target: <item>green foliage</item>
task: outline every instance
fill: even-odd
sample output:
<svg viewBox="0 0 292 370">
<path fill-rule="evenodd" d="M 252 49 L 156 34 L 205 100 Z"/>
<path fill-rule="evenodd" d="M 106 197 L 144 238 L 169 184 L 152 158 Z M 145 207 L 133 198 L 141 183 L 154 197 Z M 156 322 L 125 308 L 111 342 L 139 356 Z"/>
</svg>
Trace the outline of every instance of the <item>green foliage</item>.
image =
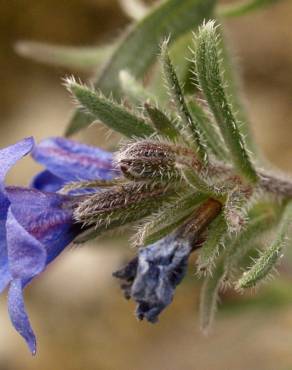
<svg viewBox="0 0 292 370">
<path fill-rule="evenodd" d="M 121 90 L 119 84 L 119 75 L 120 71 L 126 69 L 136 78 L 140 78 L 154 62 L 155 58 L 159 51 L 159 43 L 171 34 L 170 43 L 172 43 L 187 31 L 197 26 L 205 19 L 210 18 L 216 0 L 169 0 L 163 2 L 152 10 L 142 19 L 135 24 L 123 35 L 111 57 L 97 79 L 95 87 L 99 89 L 106 95 L 113 94 L 115 98 L 121 97 Z M 66 132 L 66 136 L 71 135 L 86 127 L 92 122 L 92 118 L 79 112 L 74 115 Z"/>
<path fill-rule="evenodd" d="M 258 254 L 258 248 L 261 244 L 260 236 L 273 229 L 292 190 L 290 182 L 254 167 L 250 159 L 243 133 L 248 131 L 247 124 L 242 128 L 234 113 L 237 103 L 227 97 L 227 83 L 223 75 L 223 62 L 220 58 L 219 33 L 212 20 L 198 29 L 193 60 L 196 70 L 196 79 L 207 101 L 199 102 L 198 97 L 186 96 L 169 54 L 166 41 L 162 44 L 161 51 L 162 66 L 171 100 L 161 108 L 155 101 L 157 97 L 149 94 L 149 90 L 144 88 L 131 73 L 124 71 L 120 72 L 120 83 L 125 94 L 139 115 L 108 98 L 73 81 L 69 81 L 68 87 L 81 106 L 95 118 L 99 119 L 109 127 L 132 139 L 121 146 L 116 158 L 116 163 L 124 178 L 103 184 L 106 189 L 103 193 L 91 196 L 80 204 L 75 213 L 75 219 L 90 228 L 78 238 L 76 242 L 82 242 L 108 230 L 139 221 L 138 228 L 133 240 L 134 245 L 142 246 L 154 243 L 176 230 L 192 241 L 194 251 L 201 237 L 204 241 L 198 244 L 201 248 L 197 261 L 198 271 L 205 276 L 201 297 L 201 325 L 204 331 L 211 325 L 217 304 L 219 289 L 224 286 L 233 286 L 237 289 L 254 286 L 272 271 L 282 251 L 292 212 L 291 202 L 286 206 L 276 239 L 271 246 Z M 77 184 L 69 184 L 64 191 L 95 186 L 94 181 Z M 252 256 L 257 256 L 253 264 L 239 279 L 239 272 L 244 269 Z M 272 198 L 275 194 L 282 200 L 279 204 Z"/>
<path fill-rule="evenodd" d="M 234 60 L 234 57 L 231 49 L 227 42 L 228 37 L 225 39 L 224 31 L 219 29 L 220 36 L 219 39 L 219 47 L 221 51 L 222 66 L 224 67 L 224 78 L 225 82 L 226 93 L 233 107 L 233 111 L 236 112 L 236 117 L 240 124 L 240 130 L 245 140 L 246 149 L 250 151 L 255 156 L 259 157 L 259 149 L 254 140 L 254 138 L 250 128 L 250 123 L 248 115 L 243 102 L 242 95 L 243 90 L 241 84 L 240 74 L 237 73 L 237 66 Z"/>
<path fill-rule="evenodd" d="M 194 91 L 194 86 L 191 81 L 191 51 L 189 47 L 192 44 L 193 34 L 191 31 L 189 31 L 175 40 L 175 42 L 168 44 L 169 52 L 169 56 L 172 62 L 175 67 L 178 78 L 183 87 L 186 94 Z M 149 89 L 153 91 L 159 102 L 163 107 L 168 105 L 169 99 L 169 95 L 164 87 L 165 83 L 165 79 L 163 75 L 162 67 L 161 63 L 156 63 L 154 67 L 152 67 L 153 72 L 151 78 L 149 82 Z"/>
<path fill-rule="evenodd" d="M 179 132 L 174 123 L 168 118 L 166 114 L 157 107 L 151 105 L 147 103 L 145 103 L 145 109 L 154 126 L 158 133 L 167 138 L 171 140 L 173 140 L 180 136 Z"/>
<path fill-rule="evenodd" d="M 197 262 L 197 268 L 199 273 L 212 274 L 213 269 L 217 258 L 224 247 L 224 243 L 227 235 L 227 227 L 226 222 L 224 216 L 221 214 L 212 222 L 207 231 L 208 235 L 207 239 L 202 246 L 201 250 L 200 250 Z"/>
<path fill-rule="evenodd" d="M 277 264 L 279 260 L 283 255 L 283 251 L 285 244 L 287 240 L 289 229 L 292 223 L 292 204 L 290 201 L 286 206 L 277 232 L 276 237 L 272 244 L 265 250 L 261 252 L 260 256 L 256 259 L 250 269 L 245 272 L 238 282 L 237 287 L 240 288 L 247 288 L 255 286 L 257 283 L 267 277 L 273 270 Z"/>
<path fill-rule="evenodd" d="M 15 49 L 17 53 L 24 57 L 46 64 L 73 69 L 87 70 L 90 69 L 98 69 L 110 56 L 114 49 L 114 45 L 105 45 L 97 47 L 80 47 L 64 46 L 28 41 L 20 41 L 15 44 Z"/>
<path fill-rule="evenodd" d="M 220 132 L 217 131 L 217 127 L 208 113 L 194 99 L 193 99 L 188 102 L 188 107 L 193 120 L 198 126 L 202 136 L 207 145 L 208 150 L 212 152 L 216 156 L 220 159 L 227 159 L 227 155 Z"/>
<path fill-rule="evenodd" d="M 128 111 L 126 108 L 118 104 L 112 100 L 105 97 L 100 93 L 95 92 L 87 87 L 77 83 L 74 79 L 67 79 L 66 84 L 68 89 L 76 99 L 80 106 L 94 118 L 94 120 L 100 120 L 110 128 L 128 137 L 142 137 L 151 135 L 153 132 L 152 128 L 141 118 Z"/>
<path fill-rule="evenodd" d="M 180 169 L 182 176 L 185 180 L 187 184 L 191 186 L 193 188 L 213 198 L 217 199 L 221 199 L 223 195 L 219 188 L 218 189 L 212 185 L 206 175 L 206 173 L 199 171 L 195 172 L 193 168 L 189 166 L 185 166 L 180 164 L 178 164 L 178 168 Z"/>
<path fill-rule="evenodd" d="M 220 129 L 226 145 L 229 150 L 232 161 L 238 172 L 250 182 L 257 182 L 257 174 L 251 162 L 249 155 L 246 150 L 244 140 L 239 128 L 240 124 L 237 120 L 231 104 L 226 96 L 225 87 L 226 82 L 223 79 L 222 67 L 220 60 L 220 53 L 218 37 L 215 24 L 213 20 L 201 26 L 195 40 L 194 61 L 196 72 L 196 78 L 200 87 L 217 122 Z"/>
<path fill-rule="evenodd" d="M 206 277 L 201 290 L 200 301 L 200 307 L 199 311 L 200 315 L 200 327 L 203 332 L 207 333 L 212 324 L 217 307 L 218 299 L 218 294 L 222 283 L 224 279 L 224 266 L 222 261 L 218 261 L 218 262 L 213 270 L 213 274 Z"/>
<path fill-rule="evenodd" d="M 195 144 L 197 154 L 200 159 L 207 160 L 207 154 L 206 147 L 202 139 L 202 135 L 198 126 L 192 117 L 189 111 L 185 101 L 184 94 L 174 68 L 170 59 L 168 52 L 167 46 L 168 42 L 164 41 L 161 47 L 161 60 L 164 74 L 165 78 L 168 88 L 170 96 L 174 103 L 179 118 L 177 125 L 180 131 L 180 133 L 184 138 L 186 142 L 190 141 L 188 136 L 192 136 L 192 140 Z"/>
</svg>

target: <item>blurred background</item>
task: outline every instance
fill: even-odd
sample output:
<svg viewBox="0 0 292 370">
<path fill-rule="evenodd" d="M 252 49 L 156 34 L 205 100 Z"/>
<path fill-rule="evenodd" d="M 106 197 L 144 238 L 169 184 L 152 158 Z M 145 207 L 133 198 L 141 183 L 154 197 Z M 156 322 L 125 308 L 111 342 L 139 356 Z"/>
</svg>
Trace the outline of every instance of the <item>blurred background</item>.
<svg viewBox="0 0 292 370">
<path fill-rule="evenodd" d="M 0 370 L 137 370 L 161 369 L 166 370 L 292 370 L 292 299 L 291 276 L 288 271 L 282 277 L 267 285 L 256 296 L 238 297 L 228 293 L 224 295 L 213 331 L 206 337 L 199 333 L 197 315 L 199 285 L 194 276 L 194 264 L 190 266 L 189 276 L 178 290 L 173 304 L 162 316 L 158 325 L 137 322 L 134 316 L 134 305 L 124 300 L 117 284 L 110 274 L 134 253 L 123 238 L 112 240 L 100 240 L 80 248 L 69 249 L 36 281 L 26 290 L 27 307 L 38 338 L 38 353 L 35 359 L 31 357 L 23 341 L 13 329 L 8 319 L 5 294 L 0 297 Z M 0 147 L 16 142 L 23 137 L 32 135 L 38 140 L 43 138 L 62 134 L 72 111 L 72 103 L 61 83 L 64 76 L 73 73 L 85 79 L 89 76 L 82 72 L 41 65 L 17 56 L 12 46 L 19 40 L 32 40 L 70 45 L 93 45 L 110 41 L 119 35 L 129 21 L 115 0 L 0 0 L 0 120 Z M 243 81 L 243 89 L 257 143 L 273 165 L 292 173 L 292 1 L 284 0 L 267 9 L 225 23 L 228 38 L 232 45 Z M 40 168 L 27 157 L 12 170 L 9 176 L 9 183 L 28 184 L 32 175 Z M 94 127 L 76 136 L 76 139 L 105 146 L 104 131 Z"/>
</svg>

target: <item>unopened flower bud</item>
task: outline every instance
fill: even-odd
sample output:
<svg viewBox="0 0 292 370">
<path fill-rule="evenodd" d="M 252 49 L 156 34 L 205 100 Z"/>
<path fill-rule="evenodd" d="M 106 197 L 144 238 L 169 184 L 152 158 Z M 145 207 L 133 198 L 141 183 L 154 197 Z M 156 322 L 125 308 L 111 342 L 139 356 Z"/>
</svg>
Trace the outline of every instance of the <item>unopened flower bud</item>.
<svg viewBox="0 0 292 370">
<path fill-rule="evenodd" d="M 124 176 L 132 180 L 141 180 L 158 181 L 162 182 L 167 180 L 180 178 L 180 174 L 176 166 L 177 157 L 185 155 L 184 148 L 182 148 L 173 144 L 145 140 L 129 144 L 120 151 L 117 157 L 117 162 L 120 169 Z"/>
<path fill-rule="evenodd" d="M 81 223 L 85 226 L 95 226 L 96 229 L 102 231 L 111 228 L 121 226 L 129 222 L 136 221 L 146 216 L 158 208 L 164 200 L 166 200 L 175 193 L 171 188 L 167 186 L 148 184 L 127 183 L 122 185 L 113 187 L 106 191 L 87 196 L 85 200 L 81 202 L 74 212 L 74 217 L 77 222 Z"/>
</svg>

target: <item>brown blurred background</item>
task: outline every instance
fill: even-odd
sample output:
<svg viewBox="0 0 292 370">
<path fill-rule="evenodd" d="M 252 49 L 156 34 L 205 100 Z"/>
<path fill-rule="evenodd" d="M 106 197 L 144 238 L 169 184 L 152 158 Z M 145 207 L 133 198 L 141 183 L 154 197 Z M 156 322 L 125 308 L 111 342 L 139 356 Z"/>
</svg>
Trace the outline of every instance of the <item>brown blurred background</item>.
<svg viewBox="0 0 292 370">
<path fill-rule="evenodd" d="M 260 291 L 258 297 L 240 298 L 227 295 L 212 333 L 206 338 L 199 333 L 197 321 L 198 285 L 195 281 L 193 264 L 186 282 L 178 289 L 173 305 L 162 315 L 160 324 L 154 326 L 136 321 L 133 314 L 134 306 L 123 300 L 117 284 L 111 277 L 111 272 L 133 253 L 122 238 L 116 242 L 102 240 L 79 249 L 69 250 L 26 290 L 27 305 L 38 339 L 39 350 L 36 358 L 31 357 L 22 340 L 11 327 L 6 310 L 6 296 L 0 297 L 0 370 L 151 370 L 212 370 L 292 370 L 292 285 L 288 277 L 277 280 Z M 0 0 L 0 78 L 1 146 L 13 143 L 22 137 L 33 135 L 37 140 L 49 136 L 62 134 L 72 110 L 71 101 L 61 83 L 61 78 L 74 71 L 44 66 L 18 57 L 13 50 L 14 43 L 21 39 L 34 40 L 72 45 L 91 45 L 115 39 L 129 20 L 114 0 Z M 243 79 L 244 90 L 256 140 L 268 159 L 276 166 L 292 173 L 292 1 L 284 0 L 268 9 L 225 23 L 227 32 L 234 49 Z M 26 184 L 39 167 L 26 159 L 9 174 L 9 183 Z M 77 136 L 81 141 L 99 143 L 105 142 L 103 131 L 92 128 Z M 74 72 L 83 78 L 87 77 L 85 73 Z"/>
</svg>

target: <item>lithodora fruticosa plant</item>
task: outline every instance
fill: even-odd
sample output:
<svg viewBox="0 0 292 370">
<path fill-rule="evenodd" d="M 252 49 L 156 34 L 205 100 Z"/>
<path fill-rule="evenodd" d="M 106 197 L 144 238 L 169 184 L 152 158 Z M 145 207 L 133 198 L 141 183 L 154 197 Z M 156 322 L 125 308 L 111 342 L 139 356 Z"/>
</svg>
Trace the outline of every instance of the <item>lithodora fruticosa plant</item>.
<svg viewBox="0 0 292 370">
<path fill-rule="evenodd" d="M 74 212 L 75 223 L 83 225 L 84 232 L 77 236 L 75 243 L 82 243 L 108 231 L 130 226 L 134 232 L 131 243 L 138 248 L 137 255 L 125 266 L 113 274 L 122 281 L 121 286 L 127 298 L 137 301 L 137 317 L 154 323 L 163 309 L 172 302 L 175 288 L 184 277 L 190 255 L 195 253 L 197 274 L 203 281 L 200 304 L 201 328 L 207 331 L 212 321 L 220 290 L 226 287 L 233 288 L 238 292 L 257 286 L 271 276 L 282 257 L 287 240 L 292 212 L 292 181 L 285 176 L 270 170 L 257 148 L 249 131 L 248 121 L 240 100 L 222 30 L 212 17 L 218 14 L 223 17 L 240 15 L 277 0 L 250 0 L 235 6 L 215 7 L 216 0 L 168 0 L 149 11 L 138 1 L 121 0 L 129 15 L 138 20 L 119 42 L 102 48 L 86 49 L 54 47 L 32 43 L 21 43 L 17 47 L 19 53 L 41 61 L 80 68 L 96 66 L 102 62 L 106 62 L 94 87 L 89 88 L 72 78 L 66 79 L 66 85 L 79 107 L 67 128 L 66 135 L 71 135 L 95 121 L 101 122 L 109 128 L 124 136 L 115 155 L 115 164 L 118 175 L 115 179 L 71 182 L 63 187 L 62 193 L 70 193 L 86 190 Z M 159 52 L 160 66 L 154 72 L 149 86 L 145 87 L 139 81 L 152 64 Z M 195 34 L 189 33 L 195 27 Z"/>
<path fill-rule="evenodd" d="M 253 148 L 251 138 L 247 136 L 245 123 L 241 122 L 225 74 L 220 29 L 213 20 L 202 24 L 193 36 L 192 54 L 189 60 L 194 87 L 191 95 L 185 93 L 169 54 L 167 39 L 161 45 L 160 60 L 169 100 L 162 104 L 146 90 L 126 70 L 120 74 L 125 96 L 124 105 L 107 98 L 102 93 L 78 83 L 72 78 L 67 80 L 66 85 L 81 109 L 125 136 L 114 159 L 121 175 L 114 180 L 70 183 L 62 190 L 66 192 L 82 188 L 103 187 L 103 191 L 86 197 L 75 210 L 75 219 L 83 224 L 86 230 L 76 241 L 82 242 L 105 231 L 133 223 L 136 230 L 132 240 L 134 245 L 140 248 L 138 255 L 124 268 L 116 272 L 115 276 L 124 281 L 122 285 L 126 296 L 138 302 L 137 314 L 139 318 L 156 321 L 158 314 L 171 302 L 174 288 L 183 277 L 189 255 L 193 252 L 197 255 L 196 263 L 198 275 L 204 279 L 201 296 L 201 323 L 204 330 L 209 327 L 216 304 L 219 290 L 226 286 L 233 287 L 238 291 L 256 286 L 269 277 L 282 257 L 287 238 L 292 212 L 292 182 L 284 177 L 264 169 Z M 274 234 L 272 241 L 268 244 L 261 243 L 266 232 L 272 230 Z"/>
</svg>

